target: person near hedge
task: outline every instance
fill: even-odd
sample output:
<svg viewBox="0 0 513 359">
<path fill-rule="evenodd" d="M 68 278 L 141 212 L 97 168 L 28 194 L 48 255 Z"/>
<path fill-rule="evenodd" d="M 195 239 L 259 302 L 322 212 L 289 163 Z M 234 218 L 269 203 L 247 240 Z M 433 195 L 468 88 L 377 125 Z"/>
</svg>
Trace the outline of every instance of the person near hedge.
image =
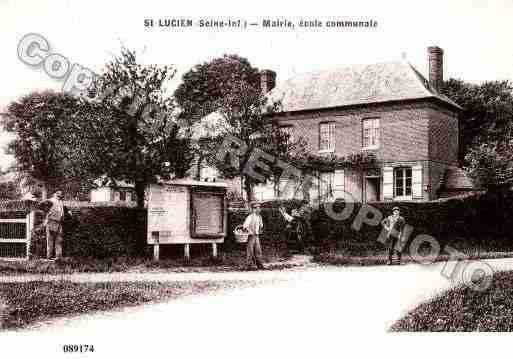
<svg viewBox="0 0 513 359">
<path fill-rule="evenodd" d="M 287 244 L 293 243 L 294 242 L 297 246 L 300 252 L 304 252 L 306 248 L 307 237 L 311 230 L 310 220 L 311 214 L 308 207 L 308 202 L 304 201 L 299 209 L 292 210 L 290 216 L 282 205 L 278 208 L 280 213 L 287 223 L 285 233 Z"/>
<path fill-rule="evenodd" d="M 387 239 L 389 242 L 388 261 L 388 265 L 391 265 L 394 253 L 396 253 L 398 258 L 398 263 L 401 264 L 401 251 L 396 249 L 396 246 L 399 240 L 401 239 L 405 225 L 405 219 L 400 215 L 400 211 L 399 207 L 395 207 L 391 210 L 393 214 L 385 218 L 381 223 L 384 227 L 387 232 Z"/>
<path fill-rule="evenodd" d="M 63 199 L 63 191 L 56 191 L 51 198 L 47 201 L 51 206 L 46 215 L 45 221 L 47 244 L 47 251 L 46 255 L 48 259 L 58 259 L 62 258 L 63 236 L 63 228 L 65 209 L 62 199 Z"/>
<path fill-rule="evenodd" d="M 251 203 L 251 213 L 248 215 L 243 224 L 243 228 L 248 232 L 248 237 L 246 249 L 247 255 L 247 268 L 251 269 L 254 264 L 259 269 L 265 269 L 265 268 L 262 262 L 262 254 L 260 240 L 260 235 L 263 231 L 263 222 L 262 218 L 260 214 L 260 205 L 257 203 Z"/>
</svg>

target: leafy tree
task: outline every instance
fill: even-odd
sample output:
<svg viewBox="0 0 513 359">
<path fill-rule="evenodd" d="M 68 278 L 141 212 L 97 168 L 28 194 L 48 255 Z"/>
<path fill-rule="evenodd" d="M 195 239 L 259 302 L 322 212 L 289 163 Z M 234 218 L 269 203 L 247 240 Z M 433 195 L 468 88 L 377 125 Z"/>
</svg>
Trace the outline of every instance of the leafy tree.
<svg viewBox="0 0 513 359">
<path fill-rule="evenodd" d="M 90 104 L 90 116 L 80 117 L 87 120 L 81 124 L 82 130 L 76 133 L 86 136 L 74 139 L 76 146 L 82 145 L 82 153 L 79 157 L 89 156 L 89 162 L 102 171 L 104 175 L 115 183 L 119 180 L 134 183 L 138 208 L 144 207 L 145 186 L 158 180 L 184 176 L 189 168 L 192 159 L 188 140 L 175 121 L 174 101 L 165 93 L 165 83 L 174 76 L 175 71 L 169 66 L 144 65 L 138 62 L 134 51 L 122 49 L 121 54 L 108 64 L 105 71 L 96 81 L 93 93 L 94 97 Z"/>
<path fill-rule="evenodd" d="M 13 170 L 19 173 L 26 184 L 40 183 L 43 188 L 42 197 L 46 198 L 49 190 L 54 190 L 58 188 L 65 191 L 68 197 L 80 197 L 87 193 L 91 183 L 91 178 L 83 171 L 81 166 L 69 167 L 69 157 L 75 150 L 68 146 L 68 136 L 73 125 L 73 121 L 80 112 L 81 102 L 78 98 L 66 94 L 50 91 L 42 91 L 29 94 L 10 103 L 2 117 L 2 125 L 5 130 L 17 136 L 7 145 L 7 152 L 14 155 L 16 161 Z"/>
<path fill-rule="evenodd" d="M 460 145 L 459 158 L 462 162 L 471 146 L 483 135 L 489 136 L 492 140 L 503 133 L 505 129 L 513 123 L 513 87 L 510 81 L 489 81 L 479 85 L 468 83 L 462 80 L 450 79 L 444 83 L 443 93 L 465 109 L 460 119 Z"/>
<path fill-rule="evenodd" d="M 209 138 L 198 141 L 195 153 L 199 161 L 205 160 L 208 164 L 216 167 L 225 178 L 239 177 L 243 180 L 244 190 L 248 199 L 252 198 L 252 189 L 255 184 L 278 178 L 281 172 L 273 165 L 279 157 L 292 156 L 294 151 L 300 151 L 302 147 L 299 140 L 295 142 L 289 140 L 288 135 L 281 130 L 277 121 L 271 115 L 279 110 L 280 104 L 269 100 L 261 91 L 259 70 L 251 65 L 248 60 L 237 55 L 224 55 L 224 56 L 195 66 L 183 76 L 183 82 L 177 89 L 174 96 L 181 111 L 180 117 L 193 125 L 207 116 L 215 116 L 221 119 L 222 126 L 217 126 L 217 134 Z M 228 135 L 238 139 L 248 150 L 238 158 L 238 165 L 234 167 L 227 156 L 222 163 L 217 158 L 217 151 L 223 139 Z M 269 162 L 271 171 L 260 171 L 260 178 L 248 175 L 245 170 L 246 163 L 255 148 L 274 156 L 273 160 Z"/>
<path fill-rule="evenodd" d="M 184 74 L 182 78 L 182 82 L 175 91 L 174 97 L 181 110 L 180 117 L 193 123 L 214 112 L 218 109 L 218 102 L 227 95 L 231 91 L 230 87 L 237 83 L 243 83 L 249 85 L 251 88 L 258 89 L 260 85 L 259 69 L 253 67 L 248 60 L 237 55 L 225 55 L 209 62 L 205 62 L 194 66 L 191 70 Z"/>
<path fill-rule="evenodd" d="M 500 193 L 511 188 L 513 184 L 513 137 L 509 136 L 509 139 L 504 141 L 493 141 L 480 143 L 471 148 L 465 158 L 468 163 L 466 169 L 469 176 L 477 187 L 485 189 L 490 192 L 495 193 Z"/>
<path fill-rule="evenodd" d="M 0 200 L 9 200 L 18 199 L 21 197 L 21 193 L 19 183 L 16 178 L 15 174 L 9 171 L 0 171 Z"/>
</svg>

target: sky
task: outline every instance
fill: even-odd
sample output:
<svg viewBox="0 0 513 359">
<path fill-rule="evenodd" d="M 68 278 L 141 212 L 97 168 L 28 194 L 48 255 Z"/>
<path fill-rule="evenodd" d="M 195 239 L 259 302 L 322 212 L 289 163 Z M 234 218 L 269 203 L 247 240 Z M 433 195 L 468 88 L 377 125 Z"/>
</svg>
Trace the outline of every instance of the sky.
<svg viewBox="0 0 513 359">
<path fill-rule="evenodd" d="M 274 69 L 278 83 L 299 73 L 341 67 L 347 65 L 399 60 L 404 57 L 424 75 L 427 71 L 427 46 L 436 45 L 444 49 L 444 78 L 452 77 L 478 83 L 486 80 L 513 79 L 513 46 L 511 42 L 513 31 L 513 0 L 397 1 L 371 1 L 367 0 L 326 2 L 318 0 L 306 2 L 262 1 L 253 2 L 221 1 L 200 2 L 192 0 L 176 2 L 168 1 L 70 1 L 60 0 L 46 1 L 0 0 L 0 43 L 3 47 L 0 62 L 0 112 L 12 101 L 32 91 L 50 88 L 60 90 L 64 82 L 52 79 L 43 71 L 23 64 L 17 57 L 17 46 L 23 36 L 29 33 L 38 33 L 48 40 L 52 51 L 66 57 L 72 63 L 77 63 L 98 72 L 124 46 L 136 50 L 142 63 L 173 65 L 177 71 L 175 78 L 168 83 L 170 93 L 178 84 L 182 74 L 196 64 L 222 55 L 235 53 L 247 58 L 255 67 Z M 265 29 L 261 26 L 242 29 L 225 29 L 144 27 L 144 21 L 177 18 L 206 19 L 237 19 L 261 23 L 263 19 L 278 20 L 290 20 L 297 24 L 300 19 L 313 20 L 376 20 L 376 28 L 343 29 L 311 28 L 281 28 Z M 13 161 L 0 148 L 0 167 L 5 168 Z M 10 138 L 3 130 L 0 134 L 0 146 L 4 147 Z"/>
</svg>

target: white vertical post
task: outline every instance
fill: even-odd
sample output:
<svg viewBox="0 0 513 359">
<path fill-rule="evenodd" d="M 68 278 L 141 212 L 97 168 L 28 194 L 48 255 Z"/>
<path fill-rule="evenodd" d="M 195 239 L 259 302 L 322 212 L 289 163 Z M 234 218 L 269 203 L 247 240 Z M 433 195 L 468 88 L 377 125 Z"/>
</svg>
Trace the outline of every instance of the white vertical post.
<svg viewBox="0 0 513 359">
<path fill-rule="evenodd" d="M 186 261 L 189 261 L 190 259 L 190 244 L 186 243 L 185 245 L 184 243 L 184 257 Z"/>
<path fill-rule="evenodd" d="M 159 261 L 159 244 L 157 241 L 155 244 L 154 242 L 153 249 L 154 261 Z"/>
<path fill-rule="evenodd" d="M 152 232 L 153 248 L 153 253 L 154 261 L 159 261 L 160 254 L 159 241 L 159 232 Z"/>
<path fill-rule="evenodd" d="M 217 243 L 212 243 L 212 254 L 213 258 L 217 258 Z"/>
<path fill-rule="evenodd" d="M 27 260 L 30 256 L 30 252 L 32 237 L 32 231 L 34 227 L 35 217 L 35 212 L 36 211 L 32 210 L 27 214 L 25 221 L 26 225 L 26 254 Z"/>
</svg>

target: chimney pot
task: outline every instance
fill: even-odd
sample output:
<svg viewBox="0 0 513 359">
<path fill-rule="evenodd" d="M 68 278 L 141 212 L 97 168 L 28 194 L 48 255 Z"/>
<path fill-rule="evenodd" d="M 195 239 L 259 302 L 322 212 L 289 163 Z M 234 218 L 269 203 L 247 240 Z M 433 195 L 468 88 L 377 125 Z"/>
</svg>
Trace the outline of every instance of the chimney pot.
<svg viewBox="0 0 513 359">
<path fill-rule="evenodd" d="M 429 84 L 436 92 L 440 92 L 442 88 L 443 84 L 443 51 L 440 47 L 436 46 L 429 46 L 428 49 L 429 76 Z"/>
<path fill-rule="evenodd" d="M 265 94 L 272 90 L 275 87 L 276 83 L 276 72 L 272 71 L 273 70 L 265 69 L 267 70 L 263 70 L 260 72 L 261 86 L 261 90 L 263 94 Z"/>
</svg>

